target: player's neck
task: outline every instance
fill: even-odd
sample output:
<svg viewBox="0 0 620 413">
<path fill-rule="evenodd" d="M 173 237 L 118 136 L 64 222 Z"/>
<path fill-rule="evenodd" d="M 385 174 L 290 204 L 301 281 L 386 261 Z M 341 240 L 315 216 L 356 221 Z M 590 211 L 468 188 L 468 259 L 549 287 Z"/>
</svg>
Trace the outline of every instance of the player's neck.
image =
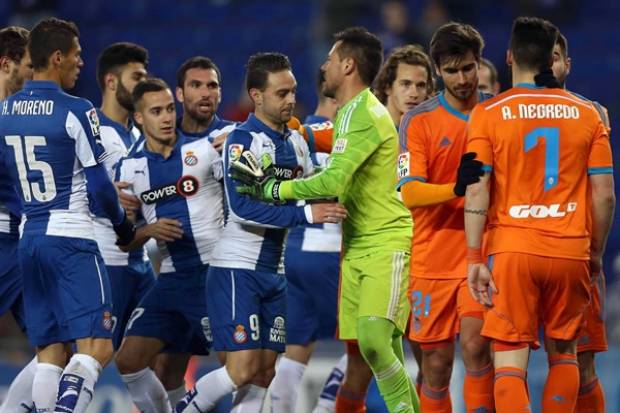
<svg viewBox="0 0 620 413">
<path fill-rule="evenodd" d="M 334 113 L 337 111 L 331 107 L 327 107 L 330 105 L 324 105 L 320 103 L 317 107 L 314 113 L 315 116 L 319 116 L 324 117 L 331 120 L 334 116 Z"/>
<path fill-rule="evenodd" d="M 128 111 L 118 104 L 115 99 L 104 97 L 102 101 L 101 110 L 105 116 L 114 121 L 122 125 L 126 128 L 128 125 L 129 115 Z"/>
<path fill-rule="evenodd" d="M 149 152 L 157 153 L 161 155 L 166 159 L 170 156 L 176 144 L 178 137 L 176 134 L 173 138 L 169 140 L 163 140 L 148 136 L 145 132 L 146 140 L 146 147 Z"/>
<path fill-rule="evenodd" d="M 285 124 L 276 123 L 272 121 L 260 111 L 255 111 L 254 113 L 255 117 L 270 128 L 281 133 L 284 133 L 285 128 Z"/>
<path fill-rule="evenodd" d="M 5 99 L 11 94 L 8 87 L 8 83 L 5 79 L 4 81 L 0 81 L 0 100 L 4 100 Z"/>
<path fill-rule="evenodd" d="M 446 89 L 444 95 L 445 98 L 449 105 L 460 112 L 467 114 L 472 111 L 475 106 L 479 101 L 479 93 L 477 89 L 466 99 L 462 100 L 455 97 Z"/>
<path fill-rule="evenodd" d="M 338 90 L 336 94 L 335 99 L 337 103 L 340 109 L 365 89 L 369 87 L 356 79 L 351 78 L 349 79 L 345 79 L 342 86 Z"/>
<path fill-rule="evenodd" d="M 49 70 L 39 71 L 35 71 L 33 74 L 33 80 L 42 81 L 50 81 L 55 83 L 59 86 L 61 86 L 61 77 L 59 72 L 55 70 L 51 69 Z"/>
<path fill-rule="evenodd" d="M 538 73 L 537 71 L 520 69 L 513 65 L 512 70 L 512 83 L 513 87 L 519 84 L 524 84 L 522 83 L 531 84 L 535 84 L 535 77 Z"/>
<path fill-rule="evenodd" d="M 206 132 L 213 121 L 215 115 L 212 115 L 208 120 L 204 121 L 200 121 L 195 119 L 184 113 L 182 117 L 181 124 L 181 130 L 186 133 L 197 134 Z"/>
<path fill-rule="evenodd" d="M 391 101 L 389 97 L 387 102 L 386 107 L 393 121 L 397 128 L 398 128 L 401 118 L 403 114 Z"/>
</svg>

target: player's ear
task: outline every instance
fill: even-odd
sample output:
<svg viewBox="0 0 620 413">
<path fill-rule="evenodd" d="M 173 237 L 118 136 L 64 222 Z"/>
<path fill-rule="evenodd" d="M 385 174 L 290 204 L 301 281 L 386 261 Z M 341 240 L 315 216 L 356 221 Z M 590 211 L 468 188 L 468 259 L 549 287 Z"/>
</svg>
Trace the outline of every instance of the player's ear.
<svg viewBox="0 0 620 413">
<path fill-rule="evenodd" d="M 176 87 L 175 91 L 175 95 L 178 102 L 183 103 L 184 101 L 184 96 L 183 89 L 179 87 Z"/>
<path fill-rule="evenodd" d="M 572 59 L 569 57 L 567 57 L 566 60 L 567 73 L 565 74 L 569 75 L 571 71 L 572 65 Z"/>
<path fill-rule="evenodd" d="M 143 125 L 143 117 L 141 112 L 137 111 L 136 110 L 133 114 L 134 120 L 137 124 L 142 125 Z"/>
<path fill-rule="evenodd" d="M 105 75 L 105 81 L 106 89 L 107 89 L 111 91 L 116 91 L 117 85 L 117 80 L 116 76 L 111 73 L 109 73 Z"/>
<path fill-rule="evenodd" d="M 6 56 L 2 56 L 1 58 L 0 56 L 0 70 L 7 74 L 10 73 L 11 70 L 10 65 L 11 60 L 10 58 Z"/>
<path fill-rule="evenodd" d="M 356 67 L 355 60 L 350 57 L 346 57 L 341 62 L 342 66 L 341 66 L 345 75 L 349 75 L 355 71 Z"/>
<path fill-rule="evenodd" d="M 513 62 L 513 58 L 511 50 L 508 49 L 506 55 L 506 64 L 510 67 L 512 66 Z"/>
<path fill-rule="evenodd" d="M 52 66 L 60 66 L 61 63 L 64 56 L 60 50 L 57 50 L 53 52 L 50 57 L 49 62 L 51 62 Z"/>
<path fill-rule="evenodd" d="M 256 106 L 258 106 L 262 105 L 262 93 L 259 89 L 255 88 L 250 88 L 249 93 L 251 99 Z"/>
</svg>

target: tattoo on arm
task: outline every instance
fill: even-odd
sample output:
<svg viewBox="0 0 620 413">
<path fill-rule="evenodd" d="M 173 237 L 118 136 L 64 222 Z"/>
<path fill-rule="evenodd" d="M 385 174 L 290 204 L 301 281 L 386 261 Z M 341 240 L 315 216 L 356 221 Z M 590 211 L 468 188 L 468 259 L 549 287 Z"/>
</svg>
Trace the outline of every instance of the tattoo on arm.
<svg viewBox="0 0 620 413">
<path fill-rule="evenodd" d="M 464 209 L 464 213 L 469 214 L 474 214 L 484 216 L 488 215 L 487 214 L 487 210 L 485 209 Z"/>
</svg>

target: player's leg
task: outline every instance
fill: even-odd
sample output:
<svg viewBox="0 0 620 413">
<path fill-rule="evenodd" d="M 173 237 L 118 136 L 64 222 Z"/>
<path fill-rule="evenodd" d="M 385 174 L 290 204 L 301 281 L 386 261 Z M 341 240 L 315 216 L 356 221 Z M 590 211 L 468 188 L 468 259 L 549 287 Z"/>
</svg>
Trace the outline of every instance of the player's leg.
<svg viewBox="0 0 620 413">
<path fill-rule="evenodd" d="M 34 407 L 32 396 L 33 381 L 37 370 L 37 359 L 36 355 L 18 374 L 12 381 L 5 398 L 0 408 L 0 413 L 28 413 L 32 411 Z M 62 370 L 59 366 L 55 371 Z M 60 375 L 58 374 L 58 380 Z"/>
<path fill-rule="evenodd" d="M 303 377 L 306 367 L 315 348 L 315 341 L 305 345 L 287 344 L 285 353 L 280 359 L 277 365 L 275 377 L 270 387 L 270 391 L 271 405 L 274 411 L 285 413 L 288 412 L 293 412 L 297 401 L 299 386 Z M 288 304 L 293 304 L 290 300 Z M 289 324 L 291 319 L 288 318 Z"/>
<path fill-rule="evenodd" d="M 420 400 L 422 411 L 431 411 L 441 413 L 448 413 L 452 411 L 452 407 L 449 386 L 454 360 L 454 352 L 455 348 L 453 339 L 421 344 L 422 354 L 422 368 L 424 380 L 421 387 Z"/>
<path fill-rule="evenodd" d="M 347 348 L 346 353 L 347 361 L 345 373 L 341 386 L 338 392 L 335 404 L 335 413 L 362 413 L 366 412 L 366 406 L 365 402 L 368 386 L 370 385 L 373 375 L 372 371 L 364 359 L 356 342 L 347 342 Z"/>
<path fill-rule="evenodd" d="M 336 401 L 339 390 L 342 385 L 347 367 L 347 362 L 348 358 L 346 353 L 339 360 L 338 362 L 331 371 L 322 388 L 316 405 L 312 412 L 313 413 L 334 413 L 336 409 Z"/>
<path fill-rule="evenodd" d="M 587 351 L 578 353 L 578 359 L 580 378 L 580 386 L 575 413 L 605 413 L 605 398 L 602 385 L 596 373 L 595 366 L 595 353 L 591 351 Z"/>
<path fill-rule="evenodd" d="M 233 399 L 231 413 L 249 413 L 253 412 L 258 413 L 262 412 L 262 406 L 269 386 L 272 382 L 275 375 L 275 365 L 278 352 L 268 349 L 262 349 L 260 356 L 260 366 L 259 370 L 250 383 L 239 387 L 235 393 Z M 272 406 L 272 411 L 279 412 L 276 408 Z"/>
<path fill-rule="evenodd" d="M 412 340 L 408 340 L 412 352 L 415 360 L 418 367 L 418 372 L 415 379 L 415 383 L 416 393 L 420 394 L 423 381 L 422 358 L 422 350 L 418 342 Z"/>
<path fill-rule="evenodd" d="M 189 353 L 169 353 L 165 352 L 157 355 L 154 360 L 153 367 L 155 374 L 160 380 L 166 391 L 170 405 L 175 406 L 184 397 L 187 392 L 184 379 L 187 368 L 192 355 Z"/>
</svg>

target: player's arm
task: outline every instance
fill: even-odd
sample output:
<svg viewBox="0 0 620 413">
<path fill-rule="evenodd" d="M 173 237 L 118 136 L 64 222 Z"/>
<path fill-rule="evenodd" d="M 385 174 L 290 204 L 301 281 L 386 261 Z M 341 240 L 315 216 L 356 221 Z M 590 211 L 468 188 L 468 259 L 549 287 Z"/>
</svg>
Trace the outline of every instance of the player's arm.
<svg viewBox="0 0 620 413">
<path fill-rule="evenodd" d="M 302 125 L 297 118 L 293 117 L 288 123 L 287 126 L 291 129 L 298 130 L 307 143 L 311 153 L 321 152 L 328 153 L 332 152 L 333 134 L 333 122 L 329 121 Z"/>
<path fill-rule="evenodd" d="M 159 218 L 156 222 L 144 225 L 138 228 L 132 241 L 128 245 L 118 247 L 125 252 L 129 252 L 141 248 L 149 239 L 153 238 L 158 241 L 169 242 L 173 242 L 178 239 L 181 239 L 183 235 L 183 231 L 181 222 L 175 219 L 163 218 Z"/>
</svg>

